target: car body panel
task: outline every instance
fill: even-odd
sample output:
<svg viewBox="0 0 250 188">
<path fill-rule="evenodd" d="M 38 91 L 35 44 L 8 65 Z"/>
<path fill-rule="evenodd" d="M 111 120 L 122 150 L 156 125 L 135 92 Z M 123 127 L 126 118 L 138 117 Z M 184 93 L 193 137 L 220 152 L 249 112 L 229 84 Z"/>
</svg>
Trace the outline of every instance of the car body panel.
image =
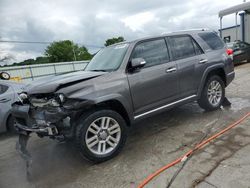
<svg viewBox="0 0 250 188">
<path fill-rule="evenodd" d="M 1 94 L 0 95 L 0 132 L 5 132 L 7 128 L 7 123 L 9 115 L 10 117 L 11 111 L 11 104 L 15 102 L 16 101 L 18 96 L 17 93 L 22 91 L 20 90 L 22 90 L 24 86 L 23 84 L 19 84 L 9 81 L 4 81 L 0 80 L 0 85 L 8 86 L 8 90 L 5 93 Z"/>
</svg>

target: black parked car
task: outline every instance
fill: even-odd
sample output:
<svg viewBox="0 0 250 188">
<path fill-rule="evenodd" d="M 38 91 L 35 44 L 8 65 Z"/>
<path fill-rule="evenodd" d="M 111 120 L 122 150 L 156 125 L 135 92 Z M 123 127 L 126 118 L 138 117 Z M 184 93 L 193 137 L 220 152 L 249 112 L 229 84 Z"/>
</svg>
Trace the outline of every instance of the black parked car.
<svg viewBox="0 0 250 188">
<path fill-rule="evenodd" d="M 233 61 L 235 64 L 247 62 L 250 62 L 250 44 L 246 43 L 247 42 L 238 41 L 234 41 L 236 42 L 228 43 L 227 45 L 229 49 L 230 47 L 233 51 Z"/>
<path fill-rule="evenodd" d="M 132 126 L 135 121 L 148 117 L 156 113 L 193 101 L 197 101 L 201 108 L 209 111 L 219 109 L 225 97 L 225 88 L 234 78 L 234 66 L 225 44 L 215 32 L 206 30 L 178 32 L 116 44 L 100 50 L 89 63 L 84 71 L 55 76 L 35 81 L 27 86 L 24 92 L 19 94 L 20 101 L 13 105 L 13 114 L 17 119 L 16 125 L 20 134 L 20 148 L 25 148 L 30 133 L 35 132 L 41 137 L 46 136 L 56 139 L 62 139 L 69 138 L 74 139 L 80 151 L 87 159 L 98 162 L 110 159 L 120 152 L 126 140 L 128 127 Z M 22 153 L 28 153 L 24 149 Z"/>
</svg>

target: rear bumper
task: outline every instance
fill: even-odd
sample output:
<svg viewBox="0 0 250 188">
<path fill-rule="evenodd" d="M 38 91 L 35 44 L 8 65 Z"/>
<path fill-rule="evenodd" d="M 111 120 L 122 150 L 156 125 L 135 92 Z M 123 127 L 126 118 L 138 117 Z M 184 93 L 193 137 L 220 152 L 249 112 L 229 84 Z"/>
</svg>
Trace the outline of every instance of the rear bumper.
<svg viewBox="0 0 250 188">
<path fill-rule="evenodd" d="M 226 79 L 226 85 L 228 85 L 232 82 L 235 77 L 235 72 L 233 71 L 229 73 L 228 72 Z"/>
</svg>

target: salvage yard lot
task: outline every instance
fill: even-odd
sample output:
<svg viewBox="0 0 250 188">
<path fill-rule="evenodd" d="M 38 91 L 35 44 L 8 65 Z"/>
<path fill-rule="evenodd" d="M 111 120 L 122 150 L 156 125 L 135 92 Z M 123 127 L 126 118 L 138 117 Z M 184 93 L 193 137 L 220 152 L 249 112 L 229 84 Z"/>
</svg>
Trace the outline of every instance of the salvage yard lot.
<svg viewBox="0 0 250 188">
<path fill-rule="evenodd" d="M 205 134 L 212 135 L 235 121 L 248 112 L 250 112 L 250 64 L 246 64 L 235 67 L 236 77 L 226 90 L 226 95 L 232 103 L 231 108 L 227 108 L 211 112 L 205 112 L 195 103 L 188 104 L 163 113 L 142 121 L 137 124 L 131 129 L 127 144 L 121 154 L 115 158 L 107 162 L 95 165 L 82 159 L 72 143 L 57 143 L 52 140 L 46 139 L 40 139 L 33 135 L 28 147 L 33 157 L 32 176 L 30 181 L 26 181 L 24 161 L 19 156 L 15 150 L 15 144 L 17 137 L 4 134 L 0 135 L 0 187 L 2 188 L 57 187 L 108 187 L 134 187 L 140 183 L 145 177 L 159 168 L 179 157 L 194 146 Z M 197 152 L 187 164 L 173 183 L 172 187 L 227 187 L 249 187 L 250 183 L 250 117 L 238 126 Z M 179 166 L 177 165 L 164 172 L 150 183 L 147 187 L 165 187 L 172 176 Z"/>
</svg>

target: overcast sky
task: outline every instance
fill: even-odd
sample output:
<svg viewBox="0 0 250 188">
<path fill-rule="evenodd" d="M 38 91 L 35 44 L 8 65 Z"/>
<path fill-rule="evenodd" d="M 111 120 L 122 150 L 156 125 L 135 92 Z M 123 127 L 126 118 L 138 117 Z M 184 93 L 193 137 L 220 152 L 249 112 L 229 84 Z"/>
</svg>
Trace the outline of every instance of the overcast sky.
<svg viewBox="0 0 250 188">
<path fill-rule="evenodd" d="M 93 53 L 96 49 L 90 45 L 98 46 L 102 46 L 107 38 L 113 37 L 122 36 L 127 40 L 137 39 L 136 38 L 180 30 L 195 28 L 210 28 L 218 31 L 219 26 L 218 11 L 234 5 L 242 3 L 242 0 L 151 0 L 71 0 L 0 0 L 0 34 L 1 40 L 43 41 L 47 41 L 64 40 L 68 39 L 81 44 L 85 44 Z M 42 55 L 46 45 L 32 44 L 20 44 L 0 43 L 0 57 L 9 54 L 13 56 L 12 62 L 16 62 Z M 232 26 L 234 23 L 234 17 L 228 16 L 224 18 L 223 26 Z"/>
</svg>

